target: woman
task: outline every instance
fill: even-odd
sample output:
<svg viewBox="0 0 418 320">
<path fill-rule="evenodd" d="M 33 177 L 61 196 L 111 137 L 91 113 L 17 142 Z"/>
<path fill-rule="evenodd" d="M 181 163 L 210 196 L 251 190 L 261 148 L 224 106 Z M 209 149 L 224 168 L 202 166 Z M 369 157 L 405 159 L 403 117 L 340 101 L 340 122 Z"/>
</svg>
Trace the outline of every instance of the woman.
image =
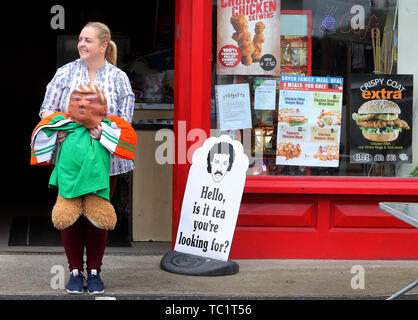
<svg viewBox="0 0 418 320">
<path fill-rule="evenodd" d="M 97 22 L 90 22 L 82 29 L 77 46 L 80 58 L 59 68 L 51 81 L 47 86 L 45 97 L 40 110 L 40 116 L 43 118 L 54 112 L 68 112 L 69 99 L 72 91 L 81 84 L 93 83 L 103 90 L 107 98 L 108 114 L 118 116 L 131 123 L 134 106 L 134 95 L 128 78 L 124 72 L 116 67 L 117 50 L 116 45 L 111 39 L 110 29 L 104 24 Z M 61 231 L 61 236 L 67 257 L 71 274 L 66 288 L 69 293 L 83 293 L 84 244 L 86 248 L 88 277 L 87 278 L 88 290 L 89 294 L 99 294 L 104 292 L 104 286 L 100 276 L 102 261 L 107 241 L 107 231 L 96 227 L 82 216 L 73 225 Z M 116 158 L 112 154 L 110 172 L 110 198 L 112 198 L 118 175 L 135 169 L 132 161 Z M 100 139 L 101 129 L 100 125 L 90 130 L 91 138 Z M 59 132 L 58 137 L 59 142 L 63 142 L 67 133 Z"/>
</svg>

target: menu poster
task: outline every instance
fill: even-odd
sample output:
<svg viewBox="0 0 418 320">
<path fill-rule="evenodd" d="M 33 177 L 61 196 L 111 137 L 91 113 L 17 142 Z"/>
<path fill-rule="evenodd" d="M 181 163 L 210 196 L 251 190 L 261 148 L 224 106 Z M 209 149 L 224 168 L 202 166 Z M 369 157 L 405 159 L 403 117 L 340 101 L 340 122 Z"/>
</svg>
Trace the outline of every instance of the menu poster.
<svg viewBox="0 0 418 320">
<path fill-rule="evenodd" d="M 280 0 L 236 1 L 218 0 L 217 4 L 217 64 L 216 71 L 218 75 L 280 75 L 280 31 Z"/>
<path fill-rule="evenodd" d="M 277 138 L 276 159 L 276 164 L 283 165 L 315 166 L 322 167 L 339 167 L 339 149 L 341 129 L 341 118 L 343 83 L 343 78 L 319 77 L 283 75 L 280 78 L 280 91 Z"/>
<path fill-rule="evenodd" d="M 399 164 L 412 162 L 412 145 L 413 75 L 377 74 L 353 74 L 351 82 L 350 109 L 350 163 L 385 164 Z"/>
<path fill-rule="evenodd" d="M 250 92 L 248 82 L 243 84 L 215 85 L 215 92 L 217 108 L 218 130 L 232 130 L 252 128 Z"/>
</svg>

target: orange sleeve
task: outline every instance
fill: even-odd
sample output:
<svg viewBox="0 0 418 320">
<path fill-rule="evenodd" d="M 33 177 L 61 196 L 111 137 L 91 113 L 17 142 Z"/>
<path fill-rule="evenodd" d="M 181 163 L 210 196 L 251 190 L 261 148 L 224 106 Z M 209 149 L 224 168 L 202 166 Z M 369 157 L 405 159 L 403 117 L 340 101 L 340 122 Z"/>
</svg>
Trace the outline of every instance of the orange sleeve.
<svg viewBox="0 0 418 320">
<path fill-rule="evenodd" d="M 118 157 L 124 159 L 133 160 L 135 155 L 136 148 L 137 142 L 137 136 L 135 131 L 131 125 L 125 120 L 119 117 L 115 116 L 110 116 L 105 118 L 114 123 L 120 132 L 119 137 L 112 135 L 112 133 L 102 129 L 102 134 L 108 141 L 112 143 L 113 154 Z"/>
</svg>

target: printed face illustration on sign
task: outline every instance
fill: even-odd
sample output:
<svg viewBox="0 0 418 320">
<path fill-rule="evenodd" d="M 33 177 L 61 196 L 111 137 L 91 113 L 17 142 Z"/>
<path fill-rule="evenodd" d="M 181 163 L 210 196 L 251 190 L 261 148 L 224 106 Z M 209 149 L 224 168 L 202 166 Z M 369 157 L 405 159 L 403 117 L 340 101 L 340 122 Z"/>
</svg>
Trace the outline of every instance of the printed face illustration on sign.
<svg viewBox="0 0 418 320">
<path fill-rule="evenodd" d="M 227 172 L 231 170 L 235 156 L 233 146 L 230 144 L 225 142 L 221 142 L 213 145 L 208 154 L 207 161 L 208 167 L 207 165 L 207 170 L 212 176 L 214 182 L 219 183 L 227 173 Z"/>
</svg>

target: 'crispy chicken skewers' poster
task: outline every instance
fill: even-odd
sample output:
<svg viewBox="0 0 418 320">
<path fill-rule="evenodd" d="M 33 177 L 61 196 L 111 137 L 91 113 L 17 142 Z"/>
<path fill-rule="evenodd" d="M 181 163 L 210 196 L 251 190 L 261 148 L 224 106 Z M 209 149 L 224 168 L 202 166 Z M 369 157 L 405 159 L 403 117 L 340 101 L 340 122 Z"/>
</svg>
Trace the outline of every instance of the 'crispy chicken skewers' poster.
<svg viewBox="0 0 418 320">
<path fill-rule="evenodd" d="M 217 75 L 280 75 L 280 0 L 218 0 L 217 13 Z"/>
</svg>

